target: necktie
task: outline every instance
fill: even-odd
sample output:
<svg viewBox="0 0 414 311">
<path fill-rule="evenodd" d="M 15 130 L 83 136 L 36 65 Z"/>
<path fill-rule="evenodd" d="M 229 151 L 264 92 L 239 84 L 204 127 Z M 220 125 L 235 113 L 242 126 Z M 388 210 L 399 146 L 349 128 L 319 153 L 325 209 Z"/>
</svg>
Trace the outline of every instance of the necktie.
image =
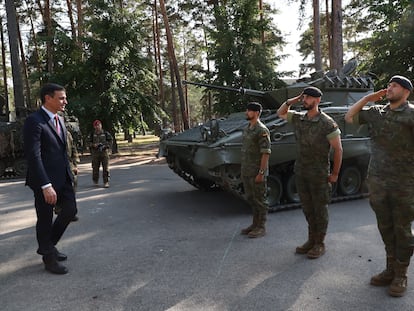
<svg viewBox="0 0 414 311">
<path fill-rule="evenodd" d="M 60 134 L 60 128 L 59 119 L 57 115 L 56 114 L 54 118 L 55 120 L 55 124 L 56 130 L 59 136 L 60 136 L 61 132 Z"/>
</svg>

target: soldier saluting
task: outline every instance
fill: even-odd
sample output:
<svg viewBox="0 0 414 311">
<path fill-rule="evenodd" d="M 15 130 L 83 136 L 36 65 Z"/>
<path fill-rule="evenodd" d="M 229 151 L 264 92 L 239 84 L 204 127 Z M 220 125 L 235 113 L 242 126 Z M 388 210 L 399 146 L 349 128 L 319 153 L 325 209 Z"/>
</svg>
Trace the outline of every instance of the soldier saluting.
<svg viewBox="0 0 414 311">
<path fill-rule="evenodd" d="M 370 283 L 375 286 L 389 286 L 389 295 L 396 297 L 404 296 L 407 288 L 407 271 L 413 251 L 413 236 L 411 230 L 411 223 L 414 219 L 414 196 L 413 192 L 414 182 L 414 106 L 409 104 L 407 100 L 413 88 L 411 81 L 405 77 L 396 75 L 390 79 L 387 88 L 367 95 L 354 104 L 345 115 L 345 120 L 350 123 L 361 124 L 368 124 L 372 143 L 371 148 L 372 153 L 368 170 L 368 185 L 370 196 L 370 204 L 376 215 L 378 228 L 385 246 L 386 258 L 386 269 L 380 273 L 372 277 Z M 375 105 L 367 109 L 363 109 L 367 103 L 381 100 L 385 95 L 389 103 L 384 106 Z"/>
<path fill-rule="evenodd" d="M 339 127 L 331 117 L 319 110 L 318 106 L 321 100 L 322 93 L 317 87 L 307 87 L 296 97 L 289 99 L 280 106 L 277 112 L 278 116 L 294 125 L 297 144 L 297 156 L 294 169 L 296 178 L 296 184 L 304 214 L 308 224 L 308 240 L 302 245 L 296 248 L 296 254 L 307 254 L 308 259 L 316 259 L 325 253 L 325 246 L 324 241 L 328 225 L 328 206 L 331 196 L 331 184 L 337 181 L 342 161 L 342 147 Z M 303 100 L 303 108 L 308 111 L 305 114 L 289 110 L 289 106 Z M 331 147 L 334 151 L 333 166 L 331 173 L 329 156 Z"/>
</svg>

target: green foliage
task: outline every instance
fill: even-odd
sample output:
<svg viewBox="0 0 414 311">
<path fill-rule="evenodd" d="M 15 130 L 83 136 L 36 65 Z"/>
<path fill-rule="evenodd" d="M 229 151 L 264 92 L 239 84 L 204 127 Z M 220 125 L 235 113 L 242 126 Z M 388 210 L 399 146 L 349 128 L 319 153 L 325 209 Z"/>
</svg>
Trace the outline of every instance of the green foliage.
<svg viewBox="0 0 414 311">
<path fill-rule="evenodd" d="M 414 66 L 414 3 L 410 0 L 392 1 L 386 0 L 369 0 L 362 3 L 359 1 L 351 1 L 349 8 L 351 17 L 356 21 L 356 29 L 363 31 L 370 36 L 360 38 L 354 43 L 353 47 L 357 52 L 357 56 L 362 65 L 360 69 L 365 71 L 370 72 L 378 78 L 377 83 L 378 87 L 384 87 L 391 76 L 395 74 L 402 74 L 413 80 L 414 74 L 412 70 Z"/>
<path fill-rule="evenodd" d="M 83 132 L 91 132 L 93 119 L 101 119 L 105 128 L 113 132 L 121 128 L 130 128 L 135 129 L 141 126 L 141 112 L 147 122 L 152 122 L 157 113 L 158 108 L 153 96 L 156 85 L 156 77 L 152 71 L 153 65 L 150 59 L 144 54 L 145 50 L 143 44 L 146 40 L 145 30 L 136 20 L 146 21 L 141 10 L 133 7 L 121 7 L 116 3 L 100 0 L 89 0 L 85 14 L 88 17 L 85 22 L 87 36 L 81 38 L 84 51 L 83 55 L 77 44 L 63 34 L 57 33 L 55 40 L 55 56 L 56 62 L 55 71 L 49 79 L 66 85 L 70 102 L 69 109 L 80 119 Z"/>
<path fill-rule="evenodd" d="M 310 63 L 306 63 L 300 64 L 301 70 L 300 75 L 304 74 L 310 69 L 315 70 L 314 55 L 314 28 L 312 20 L 308 26 L 308 28 L 301 35 L 300 41 L 298 43 L 299 47 L 298 50 L 302 56 L 302 60 L 305 61 L 310 55 L 313 61 Z M 328 35 L 326 27 L 326 14 L 320 14 L 320 39 L 322 58 L 322 67 L 325 69 L 329 69 L 329 50 Z"/>
<path fill-rule="evenodd" d="M 214 6 L 214 27 L 209 28 L 210 43 L 208 51 L 210 58 L 214 63 L 215 72 L 210 77 L 215 85 L 222 85 L 237 88 L 241 87 L 260 90 L 270 90 L 284 85 L 274 70 L 276 63 L 281 60 L 275 56 L 275 48 L 280 48 L 284 43 L 279 31 L 272 25 L 268 14 L 263 14 L 263 19 L 260 19 L 257 2 L 246 0 L 230 0 Z M 214 108 L 220 115 L 244 110 L 247 99 L 228 92 L 215 93 L 216 104 Z M 262 33 L 265 35 L 262 43 Z"/>
</svg>

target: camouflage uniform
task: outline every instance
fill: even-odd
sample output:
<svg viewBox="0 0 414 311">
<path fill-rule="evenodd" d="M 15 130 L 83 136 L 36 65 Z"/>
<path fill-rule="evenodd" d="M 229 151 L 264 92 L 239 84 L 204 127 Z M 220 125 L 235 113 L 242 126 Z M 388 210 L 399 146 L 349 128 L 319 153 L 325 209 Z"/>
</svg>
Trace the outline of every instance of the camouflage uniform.
<svg viewBox="0 0 414 311">
<path fill-rule="evenodd" d="M 109 170 L 109 151 L 111 148 L 113 139 L 109 132 L 102 130 L 102 132 L 98 133 L 95 131 L 91 134 L 89 139 L 91 155 L 92 159 L 92 167 L 93 171 L 92 176 L 94 183 L 98 183 L 99 179 L 99 171 L 100 165 L 102 162 L 103 176 L 103 182 L 108 184 L 110 175 Z M 95 144 L 99 147 L 94 147 Z"/>
<path fill-rule="evenodd" d="M 80 161 L 76 146 L 75 146 L 71 132 L 67 129 L 67 153 L 71 171 L 72 171 L 73 177 L 73 188 L 76 193 L 78 181 L 77 166 L 77 165 Z M 56 205 L 54 208 L 54 212 L 58 215 L 61 211 L 62 210 L 60 206 Z M 78 219 L 76 215 L 75 215 L 72 221 L 76 221 Z"/>
<path fill-rule="evenodd" d="M 249 125 L 243 130 L 243 136 L 241 154 L 241 175 L 247 202 L 249 203 L 252 208 L 254 220 L 264 227 L 266 219 L 268 208 L 266 200 L 266 193 L 267 185 L 265 176 L 264 183 L 256 183 L 255 178 L 259 173 L 262 154 L 266 153 L 271 154 L 270 143 L 270 133 L 266 126 L 259 120 L 252 129 Z M 268 172 L 266 171 L 264 175 L 267 176 Z"/>
<path fill-rule="evenodd" d="M 387 256 L 395 258 L 402 262 L 409 262 L 413 252 L 413 236 L 411 230 L 411 223 L 414 219 L 414 196 L 412 192 L 414 187 L 414 106 L 406 103 L 391 111 L 389 106 L 373 106 L 366 110 L 362 110 L 354 116 L 353 122 L 357 124 L 368 124 L 372 140 L 372 152 L 368 172 L 368 184 L 370 195 L 370 204 L 376 215 L 378 227 L 384 243 Z"/>
<path fill-rule="evenodd" d="M 70 131 L 67 131 L 67 150 L 69 162 L 74 178 L 73 187 L 74 185 L 74 189 L 76 192 L 78 180 L 77 171 L 77 165 L 80 161 L 76 146 L 75 145 L 73 139 L 73 137 Z"/>
<path fill-rule="evenodd" d="M 310 233 L 313 233 L 325 235 L 328 227 L 328 206 L 331 196 L 331 185 L 328 181 L 328 177 L 330 173 L 330 161 L 329 157 L 330 149 L 330 145 L 329 140 L 337 136 L 341 133 L 335 121 L 326 114 L 322 112 L 312 119 L 308 119 L 306 114 L 290 111 L 287 112 L 287 121 L 292 123 L 295 128 L 295 134 L 297 142 L 297 158 L 294 169 L 296 177 L 296 184 L 305 217 L 308 223 Z"/>
</svg>

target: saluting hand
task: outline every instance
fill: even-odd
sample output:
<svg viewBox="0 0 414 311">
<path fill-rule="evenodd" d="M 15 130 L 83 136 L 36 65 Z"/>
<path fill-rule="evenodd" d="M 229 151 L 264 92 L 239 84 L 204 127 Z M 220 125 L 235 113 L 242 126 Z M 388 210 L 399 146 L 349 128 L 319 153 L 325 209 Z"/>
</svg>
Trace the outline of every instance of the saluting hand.
<svg viewBox="0 0 414 311">
<path fill-rule="evenodd" d="M 367 95 L 364 97 L 370 102 L 375 102 L 381 100 L 386 96 L 387 90 L 388 89 L 382 89 L 378 91 Z"/>
</svg>

